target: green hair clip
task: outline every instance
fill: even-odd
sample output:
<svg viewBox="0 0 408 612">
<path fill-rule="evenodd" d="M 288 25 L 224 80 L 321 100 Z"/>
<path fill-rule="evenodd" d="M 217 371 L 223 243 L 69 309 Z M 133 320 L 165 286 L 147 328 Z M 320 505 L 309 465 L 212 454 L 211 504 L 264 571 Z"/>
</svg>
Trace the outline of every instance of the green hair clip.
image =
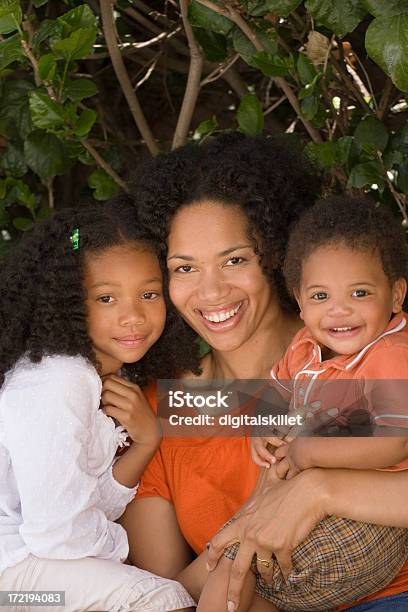
<svg viewBox="0 0 408 612">
<path fill-rule="evenodd" d="M 79 248 L 79 228 L 76 228 L 71 232 L 70 239 L 73 251 L 77 251 Z"/>
</svg>

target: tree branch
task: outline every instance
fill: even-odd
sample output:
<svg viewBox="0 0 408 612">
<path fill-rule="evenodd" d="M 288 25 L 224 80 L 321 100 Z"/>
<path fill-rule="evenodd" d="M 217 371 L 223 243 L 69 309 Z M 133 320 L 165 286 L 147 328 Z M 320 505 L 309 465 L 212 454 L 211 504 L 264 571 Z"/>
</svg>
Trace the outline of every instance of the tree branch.
<svg viewBox="0 0 408 612">
<path fill-rule="evenodd" d="M 119 49 L 115 35 L 115 25 L 113 11 L 113 5 L 115 0 L 100 0 L 101 14 L 104 34 L 106 42 L 110 55 L 113 67 L 135 122 L 149 150 L 152 155 L 157 155 L 159 150 L 149 126 L 146 120 L 136 94 L 135 94 Z"/>
<path fill-rule="evenodd" d="M 257 51 L 265 51 L 264 47 L 257 37 L 255 33 L 237 11 L 227 4 L 220 6 L 214 3 L 210 0 L 196 0 L 202 5 L 226 17 L 236 24 L 255 47 Z M 287 81 L 282 77 L 275 77 L 275 82 L 282 90 L 288 99 L 290 104 L 301 121 L 314 142 L 321 143 L 322 139 L 319 132 L 303 117 L 298 100 Z"/>
<path fill-rule="evenodd" d="M 172 149 L 182 146 L 186 141 L 191 122 L 192 117 L 200 90 L 200 84 L 204 61 L 201 51 L 195 40 L 192 28 L 188 18 L 188 10 L 189 0 L 180 0 L 180 8 L 184 27 L 190 50 L 190 63 L 186 88 L 172 143 Z"/>
<path fill-rule="evenodd" d="M 94 159 L 97 163 L 115 182 L 119 186 L 127 193 L 129 193 L 129 190 L 126 184 L 113 169 L 100 155 L 96 149 L 87 140 L 83 139 L 81 143 Z"/>
</svg>

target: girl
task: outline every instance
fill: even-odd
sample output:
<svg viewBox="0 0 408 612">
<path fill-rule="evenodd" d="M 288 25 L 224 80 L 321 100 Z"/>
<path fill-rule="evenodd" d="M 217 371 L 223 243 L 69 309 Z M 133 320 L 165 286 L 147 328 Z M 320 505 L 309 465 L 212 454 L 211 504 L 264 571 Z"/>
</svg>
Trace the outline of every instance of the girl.
<svg viewBox="0 0 408 612">
<path fill-rule="evenodd" d="M 175 364 L 169 354 L 176 338 L 184 359 L 189 354 L 177 329 L 177 318 L 170 316 L 167 322 L 159 259 L 146 235 L 129 223 L 133 208 L 124 198 L 108 204 L 65 210 L 38 226 L 26 237 L 3 265 L 0 278 L 3 293 L 0 318 L 0 591 L 52 591 L 53 604 L 60 603 L 65 611 L 106 610 L 168 611 L 188 608 L 195 603 L 180 584 L 123 563 L 129 553 L 125 530 L 115 522 L 135 495 L 140 476 L 159 445 L 160 437 L 155 416 L 137 383 L 153 375 L 173 377 Z M 127 453 L 113 462 L 118 446 L 124 446 L 127 434 L 133 443 Z M 28 609 L 29 595 L 21 595 L 18 609 Z"/>
</svg>

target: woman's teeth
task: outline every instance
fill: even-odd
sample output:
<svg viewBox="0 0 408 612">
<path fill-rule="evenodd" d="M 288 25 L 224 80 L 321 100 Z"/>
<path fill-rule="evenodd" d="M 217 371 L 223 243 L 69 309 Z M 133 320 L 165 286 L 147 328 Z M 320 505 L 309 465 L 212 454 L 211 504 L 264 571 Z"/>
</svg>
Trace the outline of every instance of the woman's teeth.
<svg viewBox="0 0 408 612">
<path fill-rule="evenodd" d="M 231 310 L 226 312 L 217 313 L 209 314 L 208 315 L 203 313 L 202 314 L 205 319 L 211 322 L 219 323 L 227 320 L 234 316 L 237 313 L 240 308 L 242 304 L 242 302 L 237 305 L 238 306 Z"/>
</svg>

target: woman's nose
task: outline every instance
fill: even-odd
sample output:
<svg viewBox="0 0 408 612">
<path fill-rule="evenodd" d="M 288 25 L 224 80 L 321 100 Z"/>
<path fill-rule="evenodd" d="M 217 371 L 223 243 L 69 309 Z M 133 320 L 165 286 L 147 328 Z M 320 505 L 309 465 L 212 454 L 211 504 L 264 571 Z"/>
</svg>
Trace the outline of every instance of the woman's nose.
<svg viewBox="0 0 408 612">
<path fill-rule="evenodd" d="M 221 271 L 215 270 L 217 271 L 208 271 L 201 276 L 197 294 L 199 299 L 212 305 L 216 305 L 229 294 L 230 288 L 228 284 L 224 279 Z"/>
</svg>

